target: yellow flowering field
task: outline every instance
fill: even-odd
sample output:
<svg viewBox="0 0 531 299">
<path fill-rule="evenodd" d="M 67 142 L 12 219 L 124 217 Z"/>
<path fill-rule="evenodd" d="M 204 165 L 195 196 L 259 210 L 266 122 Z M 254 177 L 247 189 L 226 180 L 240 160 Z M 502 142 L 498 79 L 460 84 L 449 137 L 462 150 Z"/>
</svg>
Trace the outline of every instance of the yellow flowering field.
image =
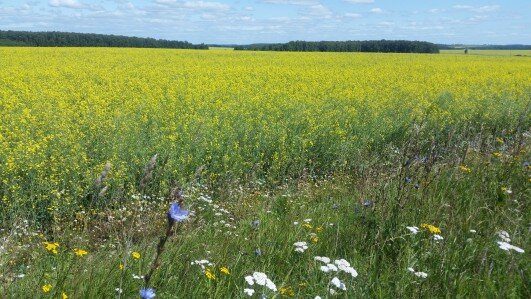
<svg viewBox="0 0 531 299">
<path fill-rule="evenodd" d="M 169 180 L 188 181 L 201 168 L 201 177 L 220 184 L 264 178 L 271 182 L 298 176 L 305 170 L 320 174 L 358 165 L 363 151 L 389 142 L 405 124 L 428 115 L 431 122 L 440 126 L 484 122 L 494 127 L 516 122 L 530 100 L 531 80 L 531 60 L 524 57 L 487 57 L 456 55 L 389 54 L 365 53 L 290 53 L 140 49 L 64 48 L 0 48 L 0 196 L 5 209 L 55 211 L 86 204 L 83 199 L 92 187 L 92 183 L 108 161 L 112 166 L 112 174 L 108 179 L 109 190 L 116 193 L 135 192 L 148 159 L 157 153 L 165 165 L 157 174 L 162 185 Z"/>
</svg>

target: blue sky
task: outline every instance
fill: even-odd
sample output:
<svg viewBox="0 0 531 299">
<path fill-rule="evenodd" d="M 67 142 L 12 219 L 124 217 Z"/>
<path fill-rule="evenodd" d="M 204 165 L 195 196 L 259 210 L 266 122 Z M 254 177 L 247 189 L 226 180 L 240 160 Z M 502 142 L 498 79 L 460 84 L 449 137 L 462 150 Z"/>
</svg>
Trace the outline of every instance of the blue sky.
<svg viewBox="0 0 531 299">
<path fill-rule="evenodd" d="M 255 0 L 248 1 L 230 0 L 206 0 L 200 1 L 180 0 L 0 0 L 0 30 L 60 31 L 114 34 L 182 40 L 198 43 L 225 43 L 285 42 L 292 40 L 335 40 L 400 39 L 423 40 L 440 43 L 497 44 L 518 43 L 531 44 L 531 0 L 481 1 L 444 1 L 422 0 L 407 1 L 393 0 Z"/>
</svg>

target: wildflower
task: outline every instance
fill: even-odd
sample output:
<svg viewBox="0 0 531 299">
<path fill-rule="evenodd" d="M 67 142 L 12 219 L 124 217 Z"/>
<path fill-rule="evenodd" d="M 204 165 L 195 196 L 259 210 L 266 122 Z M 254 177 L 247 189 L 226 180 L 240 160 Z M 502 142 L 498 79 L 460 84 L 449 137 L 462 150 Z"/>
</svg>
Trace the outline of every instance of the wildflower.
<svg viewBox="0 0 531 299">
<path fill-rule="evenodd" d="M 132 254 L 131 254 L 133 258 L 137 260 L 140 259 L 141 255 L 139 252 L 135 251 L 136 252 L 132 252 Z"/>
<path fill-rule="evenodd" d="M 257 229 L 261 222 L 259 221 L 261 220 L 256 220 L 252 221 L 251 225 L 253 229 Z"/>
<path fill-rule="evenodd" d="M 417 234 L 419 232 L 419 228 L 415 226 L 407 226 L 406 228 L 412 232 L 413 234 Z"/>
<path fill-rule="evenodd" d="M 416 183 L 415 183 L 414 187 L 415 189 L 419 189 L 420 187 L 420 183 L 418 182 Z"/>
<path fill-rule="evenodd" d="M 170 207 L 168 214 L 168 218 L 171 221 L 177 222 L 181 222 L 187 219 L 189 215 L 189 212 L 185 210 L 182 210 L 178 202 L 174 202 Z"/>
<path fill-rule="evenodd" d="M 504 142 L 504 140 L 502 138 L 498 137 L 496 137 L 496 141 L 501 144 L 505 143 Z"/>
<path fill-rule="evenodd" d="M 516 246 L 510 244 L 506 242 L 501 241 L 497 241 L 498 244 L 500 249 L 507 251 L 513 250 L 520 253 L 524 253 L 525 252 L 523 249 Z"/>
<path fill-rule="evenodd" d="M 499 158 L 503 155 L 499 152 L 494 152 L 493 155 L 494 157 Z"/>
<path fill-rule="evenodd" d="M 221 272 L 227 275 L 230 275 L 230 270 L 226 267 L 220 267 L 220 272 Z"/>
<path fill-rule="evenodd" d="M 309 219 L 304 219 L 303 222 L 308 223 L 309 223 L 313 220 L 311 219 L 307 218 Z"/>
<path fill-rule="evenodd" d="M 124 266 L 121 262 L 119 265 L 119 269 L 122 270 L 124 269 Z"/>
<path fill-rule="evenodd" d="M 460 171 L 464 173 L 471 173 L 471 169 L 463 165 L 460 165 L 459 168 Z"/>
<path fill-rule="evenodd" d="M 56 242 L 52 243 L 48 242 L 44 242 L 45 249 L 54 254 L 56 254 L 58 253 L 59 243 Z"/>
<path fill-rule="evenodd" d="M 255 256 L 261 256 L 262 254 L 261 250 L 258 248 L 256 249 L 255 250 Z"/>
<path fill-rule="evenodd" d="M 323 299 L 319 296 L 315 296 L 314 299 Z"/>
<path fill-rule="evenodd" d="M 338 267 L 337 269 L 336 265 L 332 264 L 326 264 L 328 265 L 321 266 L 320 269 L 321 271 L 327 273 L 332 272 L 336 272 L 338 271 Z"/>
<path fill-rule="evenodd" d="M 214 274 L 210 269 L 206 269 L 205 274 L 206 277 L 210 280 L 215 280 L 216 278 Z"/>
<path fill-rule="evenodd" d="M 509 195 L 513 193 L 512 190 L 506 187 L 502 187 L 501 190 L 504 194 Z"/>
<path fill-rule="evenodd" d="M 52 285 L 50 284 L 46 284 L 42 286 L 42 291 L 45 293 L 47 293 L 51 291 L 52 287 Z"/>
<path fill-rule="evenodd" d="M 68 295 L 64 292 L 62 292 L 61 297 L 63 299 L 68 299 Z"/>
<path fill-rule="evenodd" d="M 364 207 L 369 208 L 373 206 L 374 204 L 374 202 L 368 199 L 367 199 L 365 200 L 364 200 L 362 204 Z"/>
<path fill-rule="evenodd" d="M 144 276 L 140 275 L 132 274 L 133 279 L 136 279 L 140 280 L 144 279 Z"/>
<path fill-rule="evenodd" d="M 302 253 L 309 248 L 308 247 L 308 246 L 306 242 L 296 242 L 293 244 L 295 247 L 295 251 L 298 252 Z"/>
<path fill-rule="evenodd" d="M 415 271 L 412 267 L 409 267 L 408 270 L 418 277 L 423 278 L 427 278 L 428 274 L 424 272 L 419 272 Z"/>
<path fill-rule="evenodd" d="M 476 233 L 477 231 L 473 229 L 469 230 L 470 233 Z"/>
<path fill-rule="evenodd" d="M 251 276 L 247 276 L 244 278 L 248 284 L 252 286 L 253 284 L 254 286 L 254 278 Z"/>
<path fill-rule="evenodd" d="M 155 297 L 156 296 L 155 292 L 153 288 L 142 288 L 140 291 L 140 295 L 141 299 L 151 299 Z"/>
<path fill-rule="evenodd" d="M 413 180 L 409 177 L 405 177 L 405 182 L 407 183 L 411 183 L 412 181 Z"/>
<path fill-rule="evenodd" d="M 257 285 L 264 286 L 275 292 L 277 291 L 276 285 L 269 279 L 265 273 L 259 272 L 254 272 L 252 276 L 246 276 L 245 279 L 248 284 L 252 286 L 252 285 L 256 284 Z"/>
<path fill-rule="evenodd" d="M 357 271 L 353 268 L 351 266 L 349 262 L 343 259 L 339 259 L 341 260 L 335 260 L 334 262 L 337 266 L 339 270 L 349 274 L 354 278 L 358 276 L 358 275 Z"/>
<path fill-rule="evenodd" d="M 443 237 L 437 234 L 435 234 L 434 233 L 433 238 L 435 241 L 440 241 L 444 239 Z"/>
<path fill-rule="evenodd" d="M 420 227 L 429 230 L 429 232 L 433 234 L 437 234 L 441 233 L 441 232 L 440 228 L 437 227 L 430 224 L 421 224 Z"/>
<path fill-rule="evenodd" d="M 316 232 L 318 233 L 322 232 L 324 228 L 321 226 L 320 226 L 316 228 Z"/>
<path fill-rule="evenodd" d="M 292 223 L 295 225 L 298 225 L 300 223 L 296 221 Z"/>
<path fill-rule="evenodd" d="M 124 291 L 120 288 L 115 288 L 115 290 L 118 294 L 122 294 L 123 292 Z"/>
<path fill-rule="evenodd" d="M 88 252 L 82 249 L 74 249 L 74 251 L 76 255 L 76 256 L 83 257 L 83 256 L 88 254 Z"/>
<path fill-rule="evenodd" d="M 499 236 L 502 240 L 503 241 L 509 243 L 507 242 L 511 242 L 510 236 L 509 236 L 508 232 L 507 232 L 503 230 L 497 232 L 498 238 Z"/>
<path fill-rule="evenodd" d="M 302 226 L 307 229 L 312 229 L 312 225 L 308 223 L 304 223 Z"/>
<path fill-rule="evenodd" d="M 290 287 L 282 287 L 279 289 L 279 293 L 282 295 L 284 295 L 288 296 L 293 297 L 295 294 L 294 290 Z"/>
<path fill-rule="evenodd" d="M 331 280 L 331 284 L 337 288 L 344 291 L 346 290 L 346 288 L 345 284 L 336 277 L 335 277 Z"/>
<path fill-rule="evenodd" d="M 314 260 L 322 262 L 326 264 L 330 263 L 331 259 L 330 261 L 330 258 L 326 257 L 316 256 L 315 255 Z"/>
<path fill-rule="evenodd" d="M 255 290 L 253 289 L 246 288 L 243 290 L 245 294 L 246 294 L 250 297 L 253 296 L 254 292 L 255 294 Z"/>
<path fill-rule="evenodd" d="M 310 239 L 312 243 L 317 243 L 319 239 L 317 236 L 311 236 Z"/>
</svg>

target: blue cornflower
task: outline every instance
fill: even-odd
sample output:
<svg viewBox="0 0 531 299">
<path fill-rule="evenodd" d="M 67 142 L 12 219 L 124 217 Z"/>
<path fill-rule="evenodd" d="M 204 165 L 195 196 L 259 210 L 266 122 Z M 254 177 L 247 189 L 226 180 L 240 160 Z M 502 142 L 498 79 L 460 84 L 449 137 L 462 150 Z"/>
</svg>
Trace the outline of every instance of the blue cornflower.
<svg viewBox="0 0 531 299">
<path fill-rule="evenodd" d="M 362 204 L 363 204 L 364 207 L 368 208 L 373 206 L 374 204 L 374 202 L 368 199 L 364 200 Z"/>
<path fill-rule="evenodd" d="M 413 180 L 409 177 L 405 177 L 405 182 L 407 183 L 411 183 L 412 181 Z"/>
<path fill-rule="evenodd" d="M 169 218 L 174 221 L 177 222 L 181 222 L 187 219 L 188 218 L 189 212 L 185 210 L 182 210 L 178 202 L 174 202 L 170 207 L 168 214 Z"/>
<path fill-rule="evenodd" d="M 255 250 L 255 256 L 261 256 L 262 254 L 261 250 L 258 248 Z"/>
<path fill-rule="evenodd" d="M 156 296 L 155 292 L 153 288 L 144 288 L 140 290 L 140 295 L 141 299 L 151 299 L 155 297 Z"/>
<path fill-rule="evenodd" d="M 253 229 L 257 229 L 260 224 L 260 220 L 256 219 L 258 220 L 254 220 L 251 224 L 251 225 Z"/>
<path fill-rule="evenodd" d="M 415 189 L 419 189 L 420 187 L 420 183 L 418 182 L 414 185 Z"/>
</svg>

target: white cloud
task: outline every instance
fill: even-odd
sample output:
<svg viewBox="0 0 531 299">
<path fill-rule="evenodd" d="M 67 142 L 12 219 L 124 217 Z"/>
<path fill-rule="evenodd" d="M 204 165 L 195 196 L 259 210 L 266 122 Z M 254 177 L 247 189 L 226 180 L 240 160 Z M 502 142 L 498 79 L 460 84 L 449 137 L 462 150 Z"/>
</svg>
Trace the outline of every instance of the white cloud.
<svg viewBox="0 0 531 299">
<path fill-rule="evenodd" d="M 358 18 L 362 16 L 361 14 L 357 13 L 345 13 L 344 16 L 350 18 Z"/>
<path fill-rule="evenodd" d="M 380 8 L 374 8 L 369 11 L 372 13 L 383 13 L 383 10 Z"/>
<path fill-rule="evenodd" d="M 63 7 L 70 8 L 79 9 L 84 7 L 85 6 L 76 0 L 49 0 L 49 5 L 55 7 Z"/>
<path fill-rule="evenodd" d="M 319 5 L 319 1 L 315 0 L 265 0 L 263 1 L 267 3 L 282 4 L 301 5 Z"/>
<path fill-rule="evenodd" d="M 209 10 L 226 10 L 230 7 L 229 6 L 225 4 L 217 2 L 197 1 L 188 1 L 184 2 L 183 7 L 192 9 Z"/>
<path fill-rule="evenodd" d="M 342 1 L 356 4 L 365 4 L 374 3 L 374 0 L 344 0 Z"/>
<path fill-rule="evenodd" d="M 453 8 L 455 9 L 466 10 L 479 13 L 490 12 L 496 11 L 501 7 L 498 5 L 488 5 L 476 7 L 468 5 L 454 5 Z"/>
</svg>

